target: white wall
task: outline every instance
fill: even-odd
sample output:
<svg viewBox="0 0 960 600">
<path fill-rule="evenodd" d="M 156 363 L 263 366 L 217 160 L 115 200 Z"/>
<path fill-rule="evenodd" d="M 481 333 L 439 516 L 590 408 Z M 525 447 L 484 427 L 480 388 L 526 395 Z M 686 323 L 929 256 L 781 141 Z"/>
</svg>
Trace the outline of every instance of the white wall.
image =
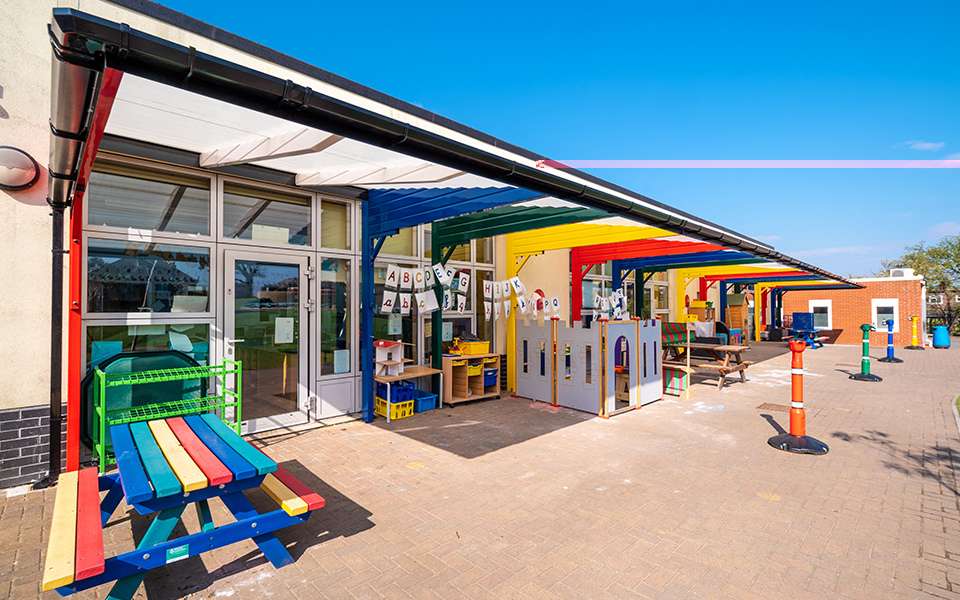
<svg viewBox="0 0 960 600">
<path fill-rule="evenodd" d="M 15 146 L 31 154 L 43 168 L 38 183 L 29 190 L 17 192 L 0 192 L 0 279 L 3 283 L 4 297 L 0 305 L 3 340 L 0 344 L 0 379 L 5 383 L 0 390 L 0 409 L 45 404 L 49 398 L 50 295 L 51 265 L 50 209 L 46 204 L 46 165 L 48 161 L 51 52 L 46 29 L 54 2 L 33 0 L 8 0 L 4 4 L 5 19 L 0 20 L 0 145 Z"/>
</svg>

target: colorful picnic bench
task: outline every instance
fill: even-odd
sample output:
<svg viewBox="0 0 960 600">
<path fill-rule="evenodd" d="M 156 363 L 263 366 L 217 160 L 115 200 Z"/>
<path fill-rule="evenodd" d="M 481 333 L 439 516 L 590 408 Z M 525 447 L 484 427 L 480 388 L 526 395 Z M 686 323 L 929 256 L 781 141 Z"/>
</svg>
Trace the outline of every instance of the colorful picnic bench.
<svg viewBox="0 0 960 600">
<path fill-rule="evenodd" d="M 54 589 L 63 596 L 116 580 L 107 598 L 131 599 L 147 571 L 246 539 L 252 539 L 275 568 L 291 563 L 293 558 L 273 533 L 282 528 L 305 523 L 313 511 L 324 507 L 325 501 L 261 451 L 249 444 L 215 415 L 208 413 L 115 425 L 110 430 L 118 471 L 98 476 L 96 466 L 60 475 L 41 587 L 45 591 Z M 104 559 L 103 530 L 122 498 L 141 515 L 157 514 L 135 550 Z M 202 531 L 168 540 L 188 504 L 195 504 Z M 279 507 L 260 514 L 243 494 L 245 490 L 259 486 Z M 207 501 L 218 496 L 236 519 L 233 523 L 215 525 Z"/>
</svg>

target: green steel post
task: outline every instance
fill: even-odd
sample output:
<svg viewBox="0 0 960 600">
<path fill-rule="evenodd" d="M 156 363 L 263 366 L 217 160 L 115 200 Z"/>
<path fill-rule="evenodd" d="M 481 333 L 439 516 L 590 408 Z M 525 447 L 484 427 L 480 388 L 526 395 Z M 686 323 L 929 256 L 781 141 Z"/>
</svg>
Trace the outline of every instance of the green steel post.
<svg viewBox="0 0 960 600">
<path fill-rule="evenodd" d="M 236 384 L 235 389 L 235 396 L 236 408 L 235 413 L 236 417 L 235 428 L 236 432 L 240 435 L 242 428 L 242 361 L 235 361 L 236 372 L 236 376 L 235 380 Z"/>
<path fill-rule="evenodd" d="M 860 326 L 862 333 L 862 346 L 861 369 L 860 373 L 850 375 L 849 378 L 860 381 L 867 381 L 876 382 L 883 381 L 881 377 L 871 374 L 870 369 L 870 345 L 869 336 L 870 332 L 876 330 L 871 324 L 864 324 Z"/>
<path fill-rule="evenodd" d="M 95 376 L 97 383 L 97 390 L 98 398 L 95 399 L 94 405 L 98 413 L 98 418 L 99 440 L 96 446 L 97 450 L 99 471 L 101 474 L 105 473 L 107 468 L 106 453 L 106 390 L 105 373 L 97 367 L 95 372 Z"/>
</svg>

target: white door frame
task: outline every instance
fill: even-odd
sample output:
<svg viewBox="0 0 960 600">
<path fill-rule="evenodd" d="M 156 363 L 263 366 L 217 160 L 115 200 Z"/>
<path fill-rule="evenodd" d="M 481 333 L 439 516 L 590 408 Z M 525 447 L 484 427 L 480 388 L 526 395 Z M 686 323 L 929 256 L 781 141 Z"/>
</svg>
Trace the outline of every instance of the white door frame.
<svg viewBox="0 0 960 600">
<path fill-rule="evenodd" d="M 223 293 L 221 297 L 222 307 L 222 332 L 217 341 L 221 358 L 233 358 L 234 318 L 233 302 L 235 261 L 240 260 L 250 260 L 278 264 L 296 265 L 300 268 L 299 327 L 300 350 L 298 354 L 297 410 L 264 418 L 243 421 L 243 433 L 251 433 L 308 422 L 311 395 L 310 382 L 313 378 L 310 368 L 313 338 L 311 312 L 308 307 L 315 295 L 311 289 L 312 281 L 309 275 L 311 253 L 305 252 L 293 252 L 273 251 L 251 248 L 230 247 L 223 250 Z"/>
</svg>

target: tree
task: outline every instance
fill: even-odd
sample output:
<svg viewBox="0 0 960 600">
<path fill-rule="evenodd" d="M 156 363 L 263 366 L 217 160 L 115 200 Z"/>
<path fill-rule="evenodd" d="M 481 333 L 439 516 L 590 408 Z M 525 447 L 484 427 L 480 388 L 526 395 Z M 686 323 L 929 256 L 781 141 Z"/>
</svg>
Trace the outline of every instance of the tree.
<svg viewBox="0 0 960 600">
<path fill-rule="evenodd" d="M 899 258 L 882 262 L 885 272 L 892 268 L 910 268 L 925 278 L 929 294 L 938 294 L 941 298 L 940 304 L 927 304 L 928 318 L 946 325 L 951 332 L 955 332 L 955 327 L 960 321 L 960 304 L 955 301 L 960 293 L 960 236 L 949 236 L 932 245 L 927 245 L 922 242 L 907 248 L 905 253 Z"/>
</svg>

